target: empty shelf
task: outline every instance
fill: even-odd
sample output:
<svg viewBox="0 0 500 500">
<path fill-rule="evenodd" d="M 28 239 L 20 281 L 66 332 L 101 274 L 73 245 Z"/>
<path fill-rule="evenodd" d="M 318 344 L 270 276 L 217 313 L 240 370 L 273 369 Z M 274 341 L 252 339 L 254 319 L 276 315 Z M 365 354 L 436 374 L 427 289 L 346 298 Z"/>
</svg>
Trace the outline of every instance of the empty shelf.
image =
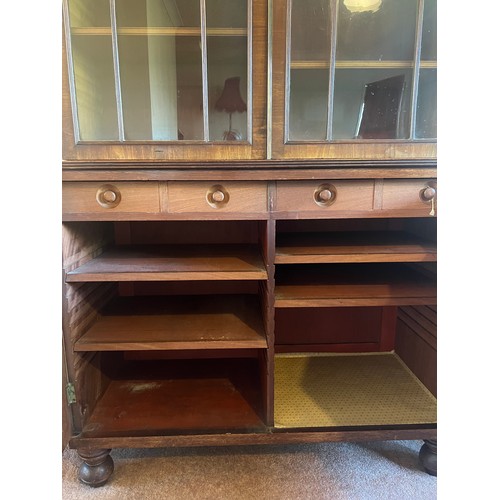
<svg viewBox="0 0 500 500">
<path fill-rule="evenodd" d="M 328 265 L 298 265 L 282 266 L 277 269 L 276 276 L 275 307 L 322 307 L 367 306 L 421 305 L 436 303 L 436 279 L 403 264 L 366 264 Z"/>
<path fill-rule="evenodd" d="M 118 375 L 113 377 L 104 393 L 97 403 L 81 433 L 81 438 L 123 436 L 168 435 L 181 433 L 241 431 L 246 432 L 265 432 L 265 427 L 261 418 L 262 410 L 261 396 L 259 392 L 259 373 L 257 359 L 222 360 L 210 360 L 155 362 L 128 362 Z"/>
<path fill-rule="evenodd" d="M 139 281 L 204 280 L 260 280 L 267 279 L 267 273 L 257 246 L 245 245 L 179 245 L 165 246 L 161 245 L 147 246 L 137 245 L 133 246 L 118 246 L 106 251 L 97 257 L 67 274 L 66 282 Z"/>
<path fill-rule="evenodd" d="M 414 262 L 437 261 L 437 255 L 436 244 L 405 232 L 387 231 L 388 232 L 366 231 L 364 232 L 309 233 L 288 233 L 278 234 L 275 262 L 281 264 L 313 263 L 384 262 Z"/>
<path fill-rule="evenodd" d="M 74 351 L 121 351 L 144 350 L 267 348 L 260 306 L 257 296 L 245 295 L 215 295 L 213 296 L 151 297 L 120 297 L 104 310 L 100 318 L 75 344 Z"/>
</svg>

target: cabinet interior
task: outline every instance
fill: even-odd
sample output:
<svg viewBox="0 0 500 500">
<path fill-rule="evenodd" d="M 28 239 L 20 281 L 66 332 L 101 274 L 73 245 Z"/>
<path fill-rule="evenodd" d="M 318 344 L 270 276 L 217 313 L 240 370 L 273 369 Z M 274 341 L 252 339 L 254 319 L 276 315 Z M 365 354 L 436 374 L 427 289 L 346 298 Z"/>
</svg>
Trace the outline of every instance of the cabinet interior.
<svg viewBox="0 0 500 500">
<path fill-rule="evenodd" d="M 351 426 L 431 424 L 435 422 L 435 378 L 422 368 L 435 347 L 435 262 L 436 258 L 435 219 L 416 219 L 336 220 L 67 222 L 63 224 L 66 340 L 80 413 L 76 426 L 83 437 L 154 435 L 225 432 L 265 432 L 282 427 L 343 427 L 350 418 L 334 413 L 343 403 L 328 398 L 335 395 L 357 393 L 361 405 L 386 407 L 385 397 L 402 402 L 400 390 L 418 398 L 410 414 L 361 412 L 362 420 L 351 419 Z M 314 400 L 317 388 L 322 418 L 286 417 L 288 405 L 313 411 L 299 399 Z M 368 399 L 362 396 L 366 377 L 382 388 Z M 355 383 L 355 371 L 362 377 Z M 390 387 L 384 392 L 382 381 Z"/>
</svg>

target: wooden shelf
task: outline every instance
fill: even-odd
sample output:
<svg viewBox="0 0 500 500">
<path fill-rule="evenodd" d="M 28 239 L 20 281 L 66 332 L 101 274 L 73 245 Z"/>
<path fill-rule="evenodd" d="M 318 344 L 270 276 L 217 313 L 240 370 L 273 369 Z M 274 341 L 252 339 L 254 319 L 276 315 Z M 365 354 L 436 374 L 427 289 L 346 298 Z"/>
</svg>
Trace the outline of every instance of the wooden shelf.
<svg viewBox="0 0 500 500">
<path fill-rule="evenodd" d="M 114 376 L 88 419 L 80 438 L 99 437 L 165 435 L 184 433 L 233 431 L 256 432 L 265 432 L 265 427 L 261 418 L 262 412 L 261 396 L 259 392 L 259 378 L 258 363 L 256 359 L 219 360 L 171 360 L 167 362 L 127 362 L 118 376 Z"/>
<path fill-rule="evenodd" d="M 414 67 L 414 62 L 410 60 L 337 60 L 335 63 L 335 69 L 395 69 L 399 68 L 403 69 L 407 68 L 409 69 Z M 330 69 L 330 60 L 295 60 L 290 63 L 291 69 Z M 437 68 L 437 61 L 433 60 L 422 60 L 420 63 L 420 68 L 433 69 Z"/>
<path fill-rule="evenodd" d="M 222 349 L 267 348 L 266 340 L 258 297 L 250 295 L 213 296 L 151 297 L 120 297 L 104 310 L 101 317 L 74 345 L 74 351 L 124 351 L 147 350 L 210 349 Z"/>
<path fill-rule="evenodd" d="M 391 353 L 375 354 L 338 354 L 316 355 L 293 354 L 275 356 L 275 426 L 279 428 L 296 428 L 386 425 L 386 426 L 435 424 L 437 419 L 437 407 L 435 398 L 406 366 L 397 355 Z"/>
<path fill-rule="evenodd" d="M 117 29 L 117 35 L 138 36 L 200 36 L 202 30 L 198 27 L 122 27 Z M 112 32 L 111 27 L 75 27 L 70 30 L 72 35 L 94 36 L 98 35 L 101 36 L 106 35 L 111 36 Z M 207 28 L 207 36 L 247 36 L 247 28 Z"/>
<path fill-rule="evenodd" d="M 353 263 L 386 262 L 414 262 L 437 261 L 437 255 L 436 244 L 422 239 L 408 233 L 392 231 L 383 233 L 368 231 L 364 232 L 310 233 L 285 233 L 277 235 L 277 243 L 275 263 L 280 264 L 323 263 Z"/>
<path fill-rule="evenodd" d="M 336 264 L 326 265 L 298 265 L 277 267 L 276 280 L 275 307 L 327 307 L 424 305 L 436 303 L 436 280 L 403 264 Z"/>
<path fill-rule="evenodd" d="M 267 279 L 267 273 L 257 245 L 174 245 L 170 246 L 156 245 L 136 245 L 134 246 L 117 246 L 107 251 L 80 267 L 68 273 L 66 277 L 67 282 L 143 281 L 209 280 L 262 280 Z"/>
</svg>

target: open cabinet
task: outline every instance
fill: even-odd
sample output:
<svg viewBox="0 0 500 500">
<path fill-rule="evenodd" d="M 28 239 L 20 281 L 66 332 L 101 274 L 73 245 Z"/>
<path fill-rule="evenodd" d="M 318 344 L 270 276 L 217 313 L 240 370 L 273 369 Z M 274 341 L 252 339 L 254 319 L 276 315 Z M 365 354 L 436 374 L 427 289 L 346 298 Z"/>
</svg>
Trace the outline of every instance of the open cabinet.
<svg viewBox="0 0 500 500">
<path fill-rule="evenodd" d="M 63 162 L 62 217 L 63 244 L 63 330 L 65 350 L 66 408 L 71 415 L 70 444 L 82 458 L 80 480 L 95 487 L 106 483 L 113 471 L 112 448 L 258 444 L 399 439 L 424 439 L 420 459 L 425 470 L 436 475 L 437 438 L 436 385 L 436 332 L 437 192 L 434 85 L 435 71 L 435 2 L 382 0 L 375 9 L 348 14 L 346 1 L 143 0 L 64 1 Z M 378 35 L 382 26 L 388 35 L 384 41 Z M 404 42 L 396 43 L 401 29 L 405 32 Z"/>
</svg>

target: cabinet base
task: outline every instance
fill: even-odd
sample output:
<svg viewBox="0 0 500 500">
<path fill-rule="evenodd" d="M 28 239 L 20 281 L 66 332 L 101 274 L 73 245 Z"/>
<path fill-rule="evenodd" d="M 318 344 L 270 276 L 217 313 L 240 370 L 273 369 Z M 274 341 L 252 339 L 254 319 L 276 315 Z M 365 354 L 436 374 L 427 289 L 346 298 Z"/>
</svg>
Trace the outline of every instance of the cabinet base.
<svg viewBox="0 0 500 500">
<path fill-rule="evenodd" d="M 78 455 L 82 458 L 83 462 L 79 471 L 79 480 L 88 485 L 94 487 L 98 487 L 104 485 L 114 471 L 114 463 L 110 455 L 111 449 L 78 449 Z"/>
<path fill-rule="evenodd" d="M 437 440 L 433 439 L 428 439 L 430 440 L 425 440 L 419 454 L 419 458 L 422 465 L 427 473 L 433 476 L 437 476 Z"/>
</svg>

